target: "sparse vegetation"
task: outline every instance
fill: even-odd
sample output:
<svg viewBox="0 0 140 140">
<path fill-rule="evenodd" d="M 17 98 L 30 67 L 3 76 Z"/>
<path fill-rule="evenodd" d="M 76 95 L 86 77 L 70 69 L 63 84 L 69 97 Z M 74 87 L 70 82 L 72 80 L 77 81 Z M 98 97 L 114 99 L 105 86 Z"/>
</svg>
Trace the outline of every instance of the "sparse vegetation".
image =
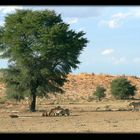
<svg viewBox="0 0 140 140">
<path fill-rule="evenodd" d="M 87 101 L 90 102 L 94 100 L 95 99 L 94 96 L 89 96 Z"/>
<path fill-rule="evenodd" d="M 127 109 L 126 108 L 122 108 L 122 107 L 117 110 L 119 111 L 127 111 Z"/>
<path fill-rule="evenodd" d="M 3 97 L 4 98 L 0 98 L 0 104 L 4 104 L 7 100 L 7 99 Z"/>
<path fill-rule="evenodd" d="M 100 100 L 106 96 L 106 94 L 104 92 L 107 90 L 105 88 L 101 86 L 97 86 L 96 89 L 97 90 L 93 93 L 94 97 L 95 95 L 99 101 L 102 101 Z"/>
<path fill-rule="evenodd" d="M 118 79 L 114 79 L 111 83 L 111 92 L 113 96 L 117 99 L 126 99 L 130 97 L 130 96 L 134 96 L 135 94 L 136 87 L 131 84 L 130 81 L 129 81 L 125 78 L 116 78 Z"/>
<path fill-rule="evenodd" d="M 110 107 L 110 105 L 106 105 L 105 107 L 105 111 L 112 111 Z"/>
</svg>

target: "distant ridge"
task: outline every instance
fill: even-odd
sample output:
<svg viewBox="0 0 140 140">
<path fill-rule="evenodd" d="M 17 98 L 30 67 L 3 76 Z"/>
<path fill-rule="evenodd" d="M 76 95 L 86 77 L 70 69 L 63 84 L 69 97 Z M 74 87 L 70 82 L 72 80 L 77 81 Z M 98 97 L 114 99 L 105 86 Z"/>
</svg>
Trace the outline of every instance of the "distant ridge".
<svg viewBox="0 0 140 140">
<path fill-rule="evenodd" d="M 140 98 L 140 78 L 135 76 L 118 75 L 100 74 L 96 74 L 92 73 L 92 74 L 85 73 L 81 73 L 79 74 L 69 74 L 67 78 L 68 81 L 65 83 L 63 87 L 62 87 L 65 92 L 65 94 L 60 94 L 53 96 L 55 95 L 49 94 L 49 95 L 52 99 L 55 98 L 53 99 L 60 97 L 64 99 L 65 100 L 79 100 L 81 99 L 88 100 L 89 96 L 93 95 L 92 94 L 95 90 L 98 85 L 104 86 L 107 90 L 106 91 L 107 98 L 111 97 L 110 88 L 110 82 L 114 79 L 120 77 L 124 77 L 128 79 L 134 86 L 135 84 L 137 89 L 135 97 L 138 98 Z M 3 88 L 4 90 L 5 88 L 3 83 L 0 83 L 0 96 L 3 95 L 2 92 Z"/>
</svg>

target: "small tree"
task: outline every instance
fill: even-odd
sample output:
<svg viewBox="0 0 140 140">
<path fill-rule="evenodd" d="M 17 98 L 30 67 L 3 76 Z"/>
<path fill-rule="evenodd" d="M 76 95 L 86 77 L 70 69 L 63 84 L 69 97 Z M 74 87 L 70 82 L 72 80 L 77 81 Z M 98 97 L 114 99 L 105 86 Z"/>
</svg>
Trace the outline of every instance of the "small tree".
<svg viewBox="0 0 140 140">
<path fill-rule="evenodd" d="M 96 89 L 96 91 L 92 94 L 95 95 L 98 99 L 100 102 L 101 98 L 105 97 L 106 96 L 104 92 L 107 90 L 103 87 L 99 86 L 97 86 Z"/>
<path fill-rule="evenodd" d="M 130 96 L 134 96 L 135 94 L 136 87 L 132 85 L 131 85 L 130 81 L 129 81 L 125 78 L 118 78 L 114 80 L 111 82 L 111 92 L 113 96 L 117 99 L 125 99 L 129 97 Z"/>
</svg>

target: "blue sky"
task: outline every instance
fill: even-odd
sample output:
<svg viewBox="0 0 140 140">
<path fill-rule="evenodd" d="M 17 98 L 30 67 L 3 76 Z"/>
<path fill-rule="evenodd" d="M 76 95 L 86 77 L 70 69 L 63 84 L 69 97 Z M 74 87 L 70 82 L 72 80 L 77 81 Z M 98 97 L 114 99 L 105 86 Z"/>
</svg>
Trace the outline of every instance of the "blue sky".
<svg viewBox="0 0 140 140">
<path fill-rule="evenodd" d="M 37 10 L 48 9 L 55 10 L 59 14 L 61 14 L 64 21 L 70 24 L 70 28 L 78 31 L 82 30 L 86 33 L 85 37 L 89 40 L 89 42 L 79 58 L 81 62 L 78 69 L 74 70 L 73 73 L 82 73 L 80 72 L 93 73 L 91 72 L 98 74 L 103 73 L 117 75 L 115 74 L 119 74 L 133 75 L 140 76 L 140 6 L 82 6 L 84 7 L 78 6 L 21 6 L 11 6 L 7 7 L 3 6 L 0 6 L 0 24 L 3 25 L 4 23 L 4 18 L 7 13 L 15 12 L 15 9 L 32 9 Z M 3 68 L 7 66 L 6 60 L 0 60 L 0 68 Z"/>
</svg>

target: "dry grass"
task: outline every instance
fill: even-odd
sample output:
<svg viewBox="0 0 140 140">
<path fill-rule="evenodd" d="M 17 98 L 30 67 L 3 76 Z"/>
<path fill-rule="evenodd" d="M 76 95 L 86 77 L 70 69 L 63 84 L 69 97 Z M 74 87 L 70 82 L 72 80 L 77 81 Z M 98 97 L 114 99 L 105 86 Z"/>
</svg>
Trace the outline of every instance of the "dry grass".
<svg viewBox="0 0 140 140">
<path fill-rule="evenodd" d="M 23 132 L 64 132 L 78 132 L 87 133 L 104 132 L 108 133 L 113 132 L 128 132 L 126 133 L 135 132 L 140 132 L 140 112 L 132 112 L 128 104 L 133 101 L 138 101 L 136 100 L 115 100 L 109 96 L 101 101 L 97 101 L 93 98 L 90 98 L 91 94 L 96 86 L 95 85 L 102 82 L 108 89 L 108 83 L 115 77 L 95 75 L 91 77 L 90 75 L 81 75 L 76 78 L 75 76 L 70 76 L 69 79 L 74 80 L 78 79 L 76 83 L 71 82 L 69 85 L 65 84 L 65 88 L 69 88 L 67 92 L 64 96 L 59 95 L 57 99 L 52 96 L 48 99 L 37 99 L 37 112 L 33 113 L 29 112 L 28 107 L 28 100 L 19 102 L 8 101 L 2 97 L 4 94 L 4 85 L 0 86 L 0 126 L 0 132 L 16 132 L 14 133 Z M 65 108 L 69 108 L 71 112 L 70 116 L 64 117 L 42 117 L 42 112 L 48 110 L 59 105 Z M 134 84 L 137 84 L 138 89 L 137 96 L 140 92 L 140 87 L 139 83 L 140 79 L 135 79 L 130 78 Z M 18 111 L 18 118 L 14 118 L 8 117 L 14 110 Z M 86 81 L 88 78 L 88 82 Z"/>
<path fill-rule="evenodd" d="M 87 133 L 104 132 L 108 133 L 109 132 L 140 132 L 140 112 L 136 112 L 128 111 L 127 110 L 132 108 L 128 108 L 128 104 L 131 102 L 130 100 L 126 101 L 114 101 L 109 100 L 111 101 L 93 102 L 88 102 L 84 104 L 61 104 L 61 107 L 68 108 L 70 109 L 71 113 L 71 115 L 66 117 L 42 117 L 42 111 L 50 109 L 58 105 L 45 104 L 47 105 L 37 105 L 37 112 L 33 113 L 29 112 L 28 110 L 28 106 L 27 104 L 21 105 L 21 103 L 14 104 L 11 103 L 0 106 L 0 122 L 1 126 L 0 128 L 0 132 L 16 132 L 14 133 L 23 132 L 61 132 L 73 132 L 71 133 L 78 132 Z M 14 119 L 9 117 L 13 110 L 17 111 L 18 118 L 14 118 Z"/>
</svg>

